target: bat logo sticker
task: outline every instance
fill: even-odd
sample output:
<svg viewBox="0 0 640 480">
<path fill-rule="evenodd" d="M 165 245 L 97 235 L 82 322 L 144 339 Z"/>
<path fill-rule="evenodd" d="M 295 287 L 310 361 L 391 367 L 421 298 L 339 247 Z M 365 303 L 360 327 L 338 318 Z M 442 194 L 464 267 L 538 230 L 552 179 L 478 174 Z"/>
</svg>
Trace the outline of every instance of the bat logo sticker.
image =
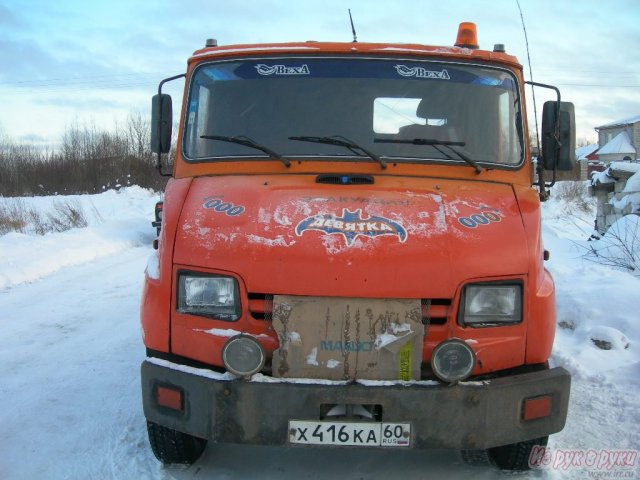
<svg viewBox="0 0 640 480">
<path fill-rule="evenodd" d="M 361 208 L 353 211 L 344 208 L 341 216 L 329 215 L 318 215 L 308 217 L 299 222 L 295 229 L 296 236 L 302 236 L 306 231 L 315 230 L 323 232 L 327 234 L 336 234 L 344 237 L 347 246 L 352 246 L 358 236 L 371 237 L 383 236 L 384 235 L 397 236 L 402 244 L 407 238 L 407 231 L 400 223 L 380 216 L 371 216 L 363 218 Z"/>
</svg>

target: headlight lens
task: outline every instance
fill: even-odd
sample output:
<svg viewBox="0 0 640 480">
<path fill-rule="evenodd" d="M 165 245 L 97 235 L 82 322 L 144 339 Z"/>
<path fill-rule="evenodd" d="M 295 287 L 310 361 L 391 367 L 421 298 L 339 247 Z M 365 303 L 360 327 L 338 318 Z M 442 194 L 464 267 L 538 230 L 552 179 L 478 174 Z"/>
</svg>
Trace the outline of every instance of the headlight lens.
<svg viewBox="0 0 640 480">
<path fill-rule="evenodd" d="M 186 313 L 214 318 L 219 320 L 234 321 L 240 319 L 240 307 L 239 290 L 236 280 L 232 277 L 189 274 L 184 273 L 179 278 L 178 309 L 181 313 Z"/>
<path fill-rule="evenodd" d="M 222 353 L 223 362 L 227 370 L 236 375 L 244 377 L 250 376 L 260 371 L 264 365 L 265 360 L 265 356 L 263 348 L 253 337 L 246 335 L 238 335 L 229 339 L 223 348 Z"/>
<path fill-rule="evenodd" d="M 432 353 L 431 366 L 433 371 L 438 378 L 448 383 L 454 383 L 468 378 L 472 371 L 475 363 L 475 356 L 473 350 L 463 341 L 456 339 L 451 339 L 438 344 Z"/>
<path fill-rule="evenodd" d="M 502 324 L 517 323 L 522 320 L 522 288 L 520 284 L 506 285 L 470 285 L 466 286 L 463 295 L 463 303 L 461 311 L 461 323 L 470 326 L 493 326 Z"/>
</svg>

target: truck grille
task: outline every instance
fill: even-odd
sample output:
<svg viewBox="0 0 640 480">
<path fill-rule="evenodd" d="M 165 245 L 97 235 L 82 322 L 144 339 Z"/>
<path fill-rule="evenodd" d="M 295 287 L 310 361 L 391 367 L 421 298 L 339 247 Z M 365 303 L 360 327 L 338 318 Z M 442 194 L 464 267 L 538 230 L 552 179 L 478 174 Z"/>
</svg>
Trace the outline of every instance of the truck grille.
<svg viewBox="0 0 640 480">
<path fill-rule="evenodd" d="M 252 317 L 257 320 L 261 320 L 270 322 L 272 320 L 273 302 L 273 295 L 270 294 L 249 293 L 249 310 Z"/>
<path fill-rule="evenodd" d="M 446 324 L 451 305 L 451 299 L 421 299 L 422 309 L 422 323 L 425 325 L 442 325 Z"/>
<path fill-rule="evenodd" d="M 421 299 L 422 311 L 422 323 L 426 325 L 442 325 L 446 324 L 451 305 L 451 299 Z M 249 311 L 253 319 L 271 322 L 272 318 L 273 304 L 274 294 L 249 293 Z"/>
</svg>

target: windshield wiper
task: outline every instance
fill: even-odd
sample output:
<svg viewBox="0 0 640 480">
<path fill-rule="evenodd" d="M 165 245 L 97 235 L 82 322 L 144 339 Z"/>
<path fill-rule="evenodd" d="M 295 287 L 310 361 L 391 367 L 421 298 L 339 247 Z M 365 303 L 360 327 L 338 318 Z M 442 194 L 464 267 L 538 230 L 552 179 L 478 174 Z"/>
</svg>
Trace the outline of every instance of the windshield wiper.
<svg viewBox="0 0 640 480">
<path fill-rule="evenodd" d="M 453 147 L 458 146 L 464 147 L 467 143 L 460 141 L 451 141 L 432 139 L 421 138 L 409 139 L 386 139 L 376 138 L 373 143 L 397 143 L 419 145 L 425 145 L 432 146 L 439 152 L 449 159 L 454 159 L 439 147 L 445 147 L 471 166 L 475 168 L 476 173 L 481 173 L 482 169 L 477 162 Z"/>
<path fill-rule="evenodd" d="M 380 164 L 384 170 L 387 166 L 386 161 L 381 158 L 377 155 L 373 153 L 345 137 L 336 135 L 331 137 L 323 136 L 295 136 L 287 137 L 291 140 L 326 144 L 340 146 L 347 148 L 357 155 L 361 155 L 357 150 L 363 153 L 370 158 Z"/>
<path fill-rule="evenodd" d="M 232 136 L 210 135 L 201 135 L 200 138 L 206 139 L 215 140 L 237 144 L 258 150 L 259 150 L 265 153 L 271 158 L 280 160 L 286 167 L 290 167 L 291 164 L 290 160 L 275 152 L 267 147 L 256 142 L 250 138 L 245 136 Z"/>
</svg>

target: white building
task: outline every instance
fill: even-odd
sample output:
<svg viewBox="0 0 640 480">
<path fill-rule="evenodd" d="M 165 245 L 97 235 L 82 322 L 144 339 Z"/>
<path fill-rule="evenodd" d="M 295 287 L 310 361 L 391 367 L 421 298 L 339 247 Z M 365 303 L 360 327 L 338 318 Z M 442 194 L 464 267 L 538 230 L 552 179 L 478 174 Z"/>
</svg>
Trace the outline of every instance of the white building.
<svg viewBox="0 0 640 480">
<path fill-rule="evenodd" d="M 637 146 L 640 146 L 640 114 L 629 118 L 609 123 L 595 128 L 598 133 L 598 143 L 600 147 L 597 153 L 599 161 L 606 163 L 613 161 L 638 161 L 638 150 Z"/>
</svg>

